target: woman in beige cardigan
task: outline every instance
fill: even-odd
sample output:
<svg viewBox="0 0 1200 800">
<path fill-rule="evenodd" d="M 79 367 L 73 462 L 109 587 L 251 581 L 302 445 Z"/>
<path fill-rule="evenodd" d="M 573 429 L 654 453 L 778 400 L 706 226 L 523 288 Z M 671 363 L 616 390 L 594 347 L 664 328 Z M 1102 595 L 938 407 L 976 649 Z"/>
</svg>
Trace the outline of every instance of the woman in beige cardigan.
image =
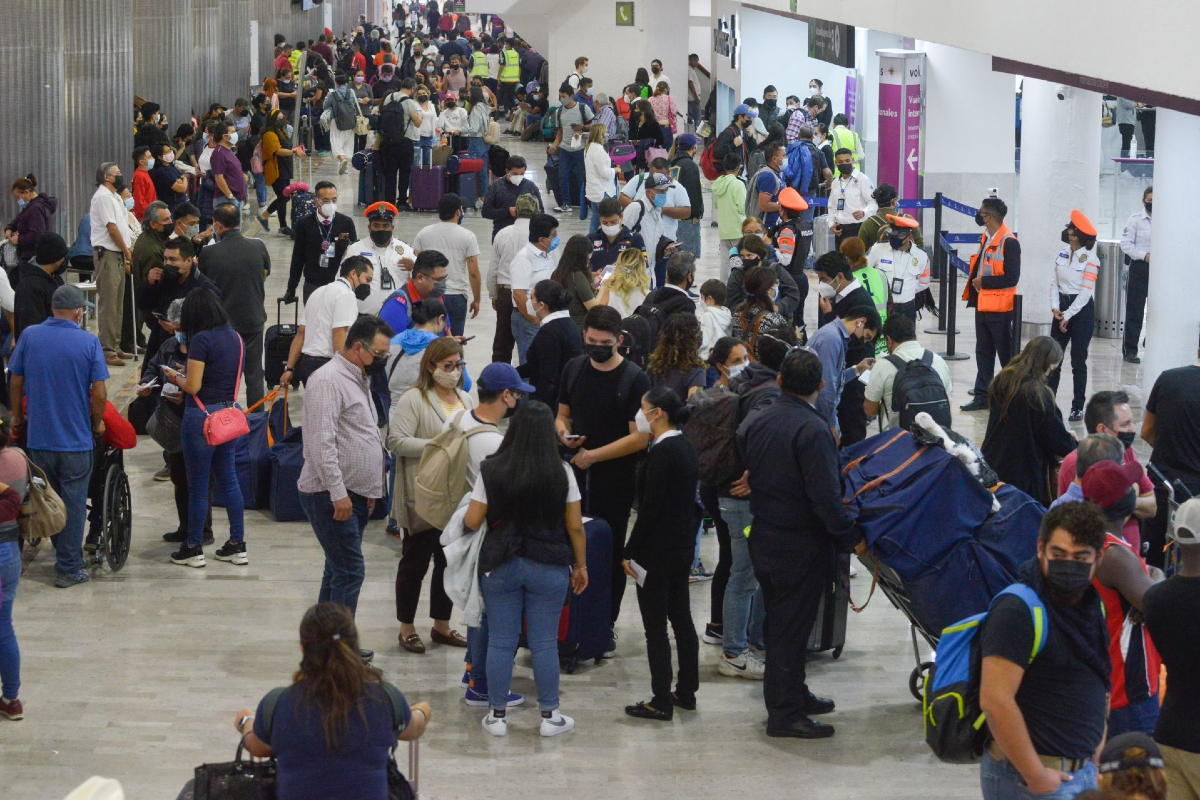
<svg viewBox="0 0 1200 800">
<path fill-rule="evenodd" d="M 396 577 L 396 610 L 400 624 L 399 645 L 410 652 L 425 653 L 425 646 L 413 625 L 422 583 L 432 557 L 434 566 L 430 597 L 430 614 L 434 621 L 430 639 L 436 643 L 466 648 L 466 639 L 448 626 L 453 604 L 445 592 L 443 582 L 446 560 L 439 540 L 441 532 L 415 513 L 416 474 L 425 445 L 440 432 L 446 419 L 463 409 L 473 409 L 477 402 L 462 389 L 464 370 L 462 345 L 453 338 L 444 337 L 432 340 L 422 356 L 418 381 L 395 401 L 390 413 L 387 446 L 396 457 L 395 478 L 395 516 L 398 525 L 406 530 Z"/>
</svg>

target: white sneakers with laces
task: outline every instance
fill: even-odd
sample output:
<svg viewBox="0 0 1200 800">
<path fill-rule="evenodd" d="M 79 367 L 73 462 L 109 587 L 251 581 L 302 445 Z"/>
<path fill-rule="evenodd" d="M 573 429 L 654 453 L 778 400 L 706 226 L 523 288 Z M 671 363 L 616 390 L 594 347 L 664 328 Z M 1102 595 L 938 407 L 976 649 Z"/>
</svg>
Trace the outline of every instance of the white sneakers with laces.
<svg viewBox="0 0 1200 800">
<path fill-rule="evenodd" d="M 734 658 L 727 655 L 723 655 L 718 665 L 719 674 L 729 677 L 736 677 L 751 680 L 763 680 L 765 673 L 765 662 L 748 650 Z"/>
</svg>

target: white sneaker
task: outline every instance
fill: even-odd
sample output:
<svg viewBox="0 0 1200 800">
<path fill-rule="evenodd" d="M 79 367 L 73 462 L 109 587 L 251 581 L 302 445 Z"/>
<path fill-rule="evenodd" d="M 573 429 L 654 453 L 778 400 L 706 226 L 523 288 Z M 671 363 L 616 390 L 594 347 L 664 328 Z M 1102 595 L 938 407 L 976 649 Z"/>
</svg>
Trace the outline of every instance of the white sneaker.
<svg viewBox="0 0 1200 800">
<path fill-rule="evenodd" d="M 849 578 L 857 578 L 858 572 L 855 566 L 851 565 L 849 571 Z"/>
<path fill-rule="evenodd" d="M 734 658 L 724 655 L 718 665 L 719 674 L 729 677 L 737 677 L 752 680 L 763 680 L 765 672 L 765 662 L 761 660 L 748 651 Z"/>
<path fill-rule="evenodd" d="M 506 735 L 507 731 L 507 719 L 502 717 L 496 718 L 490 710 L 489 713 L 482 719 L 481 723 L 484 730 L 496 737 L 502 737 Z"/>
<path fill-rule="evenodd" d="M 540 726 L 540 735 L 544 737 L 550 737 L 566 733 L 573 729 L 574 725 L 573 718 L 563 715 L 556 709 L 550 718 L 543 717 Z"/>
</svg>

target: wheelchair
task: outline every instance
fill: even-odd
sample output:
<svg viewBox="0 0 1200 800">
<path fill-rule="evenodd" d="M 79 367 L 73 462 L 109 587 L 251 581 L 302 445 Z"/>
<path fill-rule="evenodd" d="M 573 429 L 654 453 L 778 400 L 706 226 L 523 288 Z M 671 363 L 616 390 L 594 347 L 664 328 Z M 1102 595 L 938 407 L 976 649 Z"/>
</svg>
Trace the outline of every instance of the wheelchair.
<svg viewBox="0 0 1200 800">
<path fill-rule="evenodd" d="M 97 446 L 88 498 L 88 513 L 89 531 L 85 548 L 85 560 L 88 566 L 99 566 L 106 563 L 112 572 L 117 572 L 124 566 L 130 550 L 132 530 L 132 508 L 130 487 L 123 463 L 123 450 L 101 446 Z"/>
</svg>

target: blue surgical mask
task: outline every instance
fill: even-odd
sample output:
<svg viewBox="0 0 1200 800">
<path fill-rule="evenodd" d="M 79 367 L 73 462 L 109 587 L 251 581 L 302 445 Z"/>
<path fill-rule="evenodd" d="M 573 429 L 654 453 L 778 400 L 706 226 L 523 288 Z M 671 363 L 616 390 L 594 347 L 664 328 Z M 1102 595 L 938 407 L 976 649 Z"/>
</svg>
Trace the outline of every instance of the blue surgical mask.
<svg viewBox="0 0 1200 800">
<path fill-rule="evenodd" d="M 667 199 L 666 194 L 658 194 L 653 198 L 653 203 L 656 208 L 661 208 L 665 207 Z"/>
<path fill-rule="evenodd" d="M 592 87 L 588 87 L 586 91 L 587 96 L 592 96 L 594 91 Z"/>
<path fill-rule="evenodd" d="M 560 242 L 560 238 L 557 234 L 551 240 L 548 252 L 555 250 L 559 246 Z"/>
<path fill-rule="evenodd" d="M 146 170 L 151 170 L 156 166 L 156 161 L 154 158 L 150 158 L 146 165 Z"/>
<path fill-rule="evenodd" d="M 132 210 L 134 206 L 135 202 L 133 198 L 129 197 L 124 199 L 124 205 L 127 210 Z"/>
<path fill-rule="evenodd" d="M 181 331 L 177 331 L 174 335 L 176 340 L 178 344 L 186 346 L 188 343 L 188 338 L 186 334 Z"/>
<path fill-rule="evenodd" d="M 20 209 L 23 209 L 27 207 L 28 203 L 28 201 L 22 200 L 18 200 L 18 205 Z"/>
</svg>

